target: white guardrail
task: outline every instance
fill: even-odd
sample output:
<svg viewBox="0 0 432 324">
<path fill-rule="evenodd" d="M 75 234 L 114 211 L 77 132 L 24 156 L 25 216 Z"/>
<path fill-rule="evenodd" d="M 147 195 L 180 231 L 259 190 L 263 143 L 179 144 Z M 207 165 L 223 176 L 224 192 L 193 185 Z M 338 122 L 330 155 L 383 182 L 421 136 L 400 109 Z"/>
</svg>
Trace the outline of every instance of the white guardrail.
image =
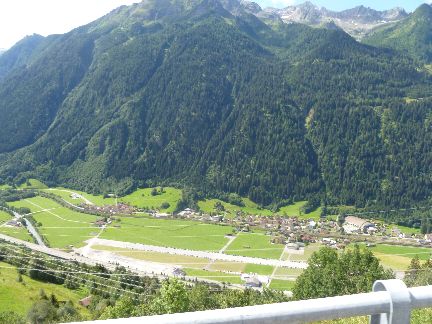
<svg viewBox="0 0 432 324">
<path fill-rule="evenodd" d="M 181 324 L 197 324 L 230 323 L 241 324 L 306 323 L 324 320 L 328 320 L 370 315 L 370 324 L 405 324 L 410 323 L 411 309 L 432 307 L 432 286 L 409 288 L 400 280 L 395 280 L 376 281 L 373 287 L 373 292 L 360 294 L 290 302 L 284 303 L 205 311 L 144 317 L 98 321 L 91 323 L 118 324 L 122 323 L 133 324 L 166 324 L 170 323 Z"/>
</svg>

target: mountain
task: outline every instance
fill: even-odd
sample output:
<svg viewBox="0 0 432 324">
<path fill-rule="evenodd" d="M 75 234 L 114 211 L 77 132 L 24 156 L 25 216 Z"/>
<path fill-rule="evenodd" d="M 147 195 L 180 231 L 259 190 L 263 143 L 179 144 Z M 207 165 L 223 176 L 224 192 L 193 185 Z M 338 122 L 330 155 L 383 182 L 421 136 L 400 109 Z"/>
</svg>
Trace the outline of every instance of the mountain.
<svg viewBox="0 0 432 324">
<path fill-rule="evenodd" d="M 340 12 L 331 11 L 323 7 L 319 7 L 310 2 L 306 2 L 296 6 L 291 6 L 281 9 L 268 8 L 263 11 L 279 16 L 284 22 L 293 22 L 306 24 L 312 26 L 321 26 L 332 22 L 344 30 L 352 36 L 358 39 L 363 37 L 371 30 L 379 26 L 404 19 L 408 15 L 403 8 L 396 8 L 384 11 L 378 11 L 362 6 L 358 6 L 352 9 L 345 10 Z"/>
<path fill-rule="evenodd" d="M 432 63 L 432 9 L 431 5 L 423 4 L 406 19 L 391 25 L 382 27 L 375 30 L 363 40 L 365 43 L 377 46 L 392 48 L 399 51 L 407 53 L 413 57 L 423 62 Z"/>
<path fill-rule="evenodd" d="M 259 18 L 254 12 L 258 8 L 235 0 L 146 0 L 137 4 L 121 7 L 96 21 L 65 34 L 39 39 L 36 44 L 25 46 L 27 39 L 5 54 L 17 59 L 0 62 L 3 75 L 0 88 L 0 181 L 37 177 L 51 184 L 62 185 L 94 192 L 125 192 L 136 186 L 173 185 L 194 187 L 198 194 L 212 197 L 233 191 L 263 205 L 276 205 L 287 201 L 317 198 L 329 203 L 403 206 L 428 201 L 432 194 L 430 149 L 432 142 L 430 129 L 431 75 L 420 70 L 410 60 L 396 52 L 361 44 L 338 28 L 320 29 L 299 24 Z"/>
</svg>

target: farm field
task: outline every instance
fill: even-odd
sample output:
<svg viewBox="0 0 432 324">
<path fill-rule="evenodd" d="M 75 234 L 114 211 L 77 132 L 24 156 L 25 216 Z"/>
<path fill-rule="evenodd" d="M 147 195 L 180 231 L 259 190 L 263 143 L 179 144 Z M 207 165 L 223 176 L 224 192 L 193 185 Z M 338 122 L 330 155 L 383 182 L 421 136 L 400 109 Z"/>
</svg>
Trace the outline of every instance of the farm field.
<svg viewBox="0 0 432 324">
<path fill-rule="evenodd" d="M 432 253 L 432 249 L 430 248 L 403 246 L 394 245 L 378 244 L 377 246 L 369 248 L 375 253 L 378 253 L 388 255 L 398 256 L 402 256 L 412 258 L 417 255 L 420 260 L 428 260 Z"/>
<path fill-rule="evenodd" d="M 38 299 L 40 290 L 43 289 L 48 296 L 52 293 L 57 297 L 59 301 L 66 301 L 70 300 L 77 306 L 80 299 L 87 296 L 87 292 L 81 289 L 74 291 L 68 289 L 60 285 L 45 283 L 33 280 L 23 274 L 23 282 L 21 283 L 17 282 L 17 272 L 16 268 L 6 263 L 0 262 L 0 312 L 7 311 L 13 311 L 25 316 L 27 312 L 32 305 L 34 301 Z M 79 307 L 80 312 L 84 315 L 88 314 L 87 310 L 83 307 Z"/>
<path fill-rule="evenodd" d="M 130 250 L 125 249 L 99 245 L 94 245 L 91 249 L 106 251 L 110 251 L 120 255 L 141 260 L 167 264 L 176 265 L 186 268 L 195 269 L 202 269 L 208 266 L 209 271 L 223 272 L 252 273 L 256 273 L 262 275 L 271 275 L 273 271 L 273 267 L 264 265 L 247 264 L 238 262 L 218 261 L 211 263 L 211 261 L 207 259 L 187 256 L 175 255 L 153 252 Z M 289 270 L 296 270 L 294 269 L 286 269 Z"/>
<path fill-rule="evenodd" d="M 270 243 L 270 237 L 265 235 L 261 233 L 239 233 L 234 241 L 233 241 L 225 252 L 227 254 L 244 256 L 251 257 L 265 258 L 270 259 L 279 259 L 284 249 L 284 245 L 280 244 L 274 244 Z"/>
<path fill-rule="evenodd" d="M 284 215 L 292 217 L 298 217 L 301 219 L 310 219 L 319 220 L 321 217 L 322 208 L 320 207 L 318 208 L 314 211 L 310 213 L 306 214 L 301 212 L 301 208 L 308 202 L 306 201 L 300 201 L 291 205 L 285 206 L 280 208 L 278 214 Z"/>
<path fill-rule="evenodd" d="M 393 270 L 406 270 L 410 263 L 412 258 L 418 256 L 420 260 L 427 260 L 432 254 L 432 249 L 428 248 L 394 245 L 382 244 L 378 244 L 374 247 L 368 247 L 380 261 L 380 262 L 384 267 L 389 268 Z M 365 244 L 360 244 L 360 246 L 366 248 Z"/>
<path fill-rule="evenodd" d="M 92 203 L 99 206 L 108 205 L 113 205 L 116 203 L 116 199 L 112 197 L 105 198 L 101 195 L 93 195 L 82 191 L 69 189 L 60 187 L 45 189 L 45 192 L 54 194 L 61 197 L 66 201 L 73 204 L 78 205 L 87 202 L 83 199 L 73 199 L 71 196 L 72 193 L 76 193 L 80 195 Z"/>
<path fill-rule="evenodd" d="M 33 214 L 34 213 L 41 212 L 42 210 L 58 208 L 62 206 L 60 205 L 54 201 L 43 197 L 37 196 L 32 198 L 21 200 L 13 202 L 8 202 L 7 204 L 16 208 L 20 208 L 22 207 L 29 208 Z"/>
<path fill-rule="evenodd" d="M 100 238 L 135 243 L 177 248 L 194 250 L 211 251 L 219 251 L 229 240 L 224 236 L 232 232 L 232 227 L 189 221 L 173 220 L 167 220 L 139 217 L 141 218 L 120 218 L 121 221 L 115 223 L 104 231 Z"/>
<path fill-rule="evenodd" d="M 229 274 L 221 272 L 215 271 L 210 271 L 195 269 L 189 269 L 185 268 L 184 270 L 185 270 L 187 276 L 203 278 L 204 279 L 212 280 L 220 282 L 225 282 L 233 284 L 242 284 L 243 282 L 240 277 L 239 275 L 233 274 Z"/>
<path fill-rule="evenodd" d="M 0 210 L 0 225 L 8 221 L 12 218 L 9 214 L 5 212 Z"/>
<path fill-rule="evenodd" d="M 269 210 L 261 208 L 256 204 L 247 198 L 243 198 L 244 205 L 246 206 L 242 207 L 228 203 L 218 199 L 209 199 L 198 201 L 198 205 L 201 210 L 206 213 L 215 213 L 216 211 L 214 207 L 217 202 L 223 205 L 225 210 L 225 214 L 227 217 L 231 217 L 235 216 L 237 212 L 242 212 L 250 214 L 268 216 L 274 214 Z"/>
<path fill-rule="evenodd" d="M 289 277 L 298 276 L 305 270 L 300 269 L 288 268 L 284 268 L 280 267 L 276 270 L 275 275 L 276 276 L 280 278 L 283 277 Z"/>
<path fill-rule="evenodd" d="M 289 250 L 286 251 L 282 259 L 284 260 L 297 261 L 307 261 L 313 253 L 319 250 L 319 249 L 324 246 L 318 243 L 314 243 L 307 245 L 304 249 L 304 253 L 302 254 L 293 253 L 289 253 Z"/>
<path fill-rule="evenodd" d="M 285 280 L 273 279 L 270 284 L 270 289 L 279 290 L 290 291 L 294 288 L 295 284 L 295 281 Z"/>
<path fill-rule="evenodd" d="M 200 258 L 188 256 L 176 255 L 155 252 L 145 251 L 129 250 L 121 248 L 110 247 L 108 246 L 94 245 L 91 249 L 98 250 L 115 252 L 116 254 L 136 259 L 159 263 L 174 265 L 196 269 L 201 269 L 209 264 L 209 260 L 204 258 Z"/>
<path fill-rule="evenodd" d="M 119 198 L 119 201 L 141 208 L 152 209 L 158 209 L 164 212 L 174 212 L 175 209 L 182 196 L 182 193 L 180 189 L 169 187 L 164 187 L 161 194 L 161 187 L 157 187 L 158 194 L 154 196 L 151 193 L 154 188 L 139 189 L 131 194 L 121 198 Z M 169 203 L 169 208 L 163 208 L 160 206 L 164 203 Z"/>
<path fill-rule="evenodd" d="M 48 188 L 45 184 L 40 181 L 36 179 L 29 179 L 28 182 L 26 182 L 19 186 L 19 189 L 44 189 Z"/>
<path fill-rule="evenodd" d="M 0 227 L 0 234 L 6 235 L 18 239 L 30 242 L 33 242 L 33 239 L 25 227 L 10 227 L 2 226 L 4 227 Z"/>
<path fill-rule="evenodd" d="M 92 224 L 99 218 L 91 215 L 76 212 L 60 205 L 54 201 L 43 197 L 38 196 L 33 198 L 14 202 L 9 204 L 15 207 L 26 207 L 30 209 L 33 217 L 40 225 L 38 228 L 39 233 L 44 237 L 51 247 L 58 248 L 67 248 L 71 246 L 78 247 L 83 246 L 85 241 L 99 233 L 100 229 Z"/>
</svg>

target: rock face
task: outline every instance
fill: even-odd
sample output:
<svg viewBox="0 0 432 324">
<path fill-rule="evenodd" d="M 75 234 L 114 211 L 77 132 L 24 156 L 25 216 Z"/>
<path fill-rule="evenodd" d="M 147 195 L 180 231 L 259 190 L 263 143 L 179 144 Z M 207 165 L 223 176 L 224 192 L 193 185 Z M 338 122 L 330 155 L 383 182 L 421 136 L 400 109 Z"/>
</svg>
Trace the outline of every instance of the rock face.
<svg viewBox="0 0 432 324">
<path fill-rule="evenodd" d="M 257 14 L 262 17 L 279 17 L 285 22 L 293 22 L 306 24 L 312 26 L 324 26 L 332 22 L 333 23 L 355 38 L 359 39 L 365 36 L 368 32 L 377 27 L 390 23 L 402 20 L 408 16 L 404 9 L 400 8 L 396 8 L 384 11 L 378 11 L 364 6 L 360 6 L 339 12 L 329 10 L 323 7 L 319 7 L 310 2 L 306 2 L 296 6 L 289 6 L 283 9 L 267 8 Z"/>
</svg>

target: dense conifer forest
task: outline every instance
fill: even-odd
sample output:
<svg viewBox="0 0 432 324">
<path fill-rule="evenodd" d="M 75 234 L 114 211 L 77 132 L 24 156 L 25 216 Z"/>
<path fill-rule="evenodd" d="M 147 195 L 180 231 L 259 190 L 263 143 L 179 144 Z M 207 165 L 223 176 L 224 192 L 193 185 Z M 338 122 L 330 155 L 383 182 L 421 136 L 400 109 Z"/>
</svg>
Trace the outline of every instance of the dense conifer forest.
<svg viewBox="0 0 432 324">
<path fill-rule="evenodd" d="M 36 35 L 25 39 L 0 57 L 0 174 L 2 180 L 36 177 L 50 184 L 63 185 L 87 191 L 124 193 L 138 186 L 171 185 L 194 188 L 202 196 L 216 196 L 233 193 L 248 197 L 262 205 L 305 199 L 331 204 L 402 207 L 428 204 L 432 193 L 432 79 L 426 61 L 373 43 L 375 47 L 359 43 L 341 30 L 316 29 L 298 24 L 285 24 L 277 20 L 261 20 L 250 13 L 235 0 L 147 1 L 128 7 L 122 7 L 94 22 L 65 34 L 43 38 Z M 430 11 L 421 8 L 415 15 L 429 15 Z"/>
</svg>

